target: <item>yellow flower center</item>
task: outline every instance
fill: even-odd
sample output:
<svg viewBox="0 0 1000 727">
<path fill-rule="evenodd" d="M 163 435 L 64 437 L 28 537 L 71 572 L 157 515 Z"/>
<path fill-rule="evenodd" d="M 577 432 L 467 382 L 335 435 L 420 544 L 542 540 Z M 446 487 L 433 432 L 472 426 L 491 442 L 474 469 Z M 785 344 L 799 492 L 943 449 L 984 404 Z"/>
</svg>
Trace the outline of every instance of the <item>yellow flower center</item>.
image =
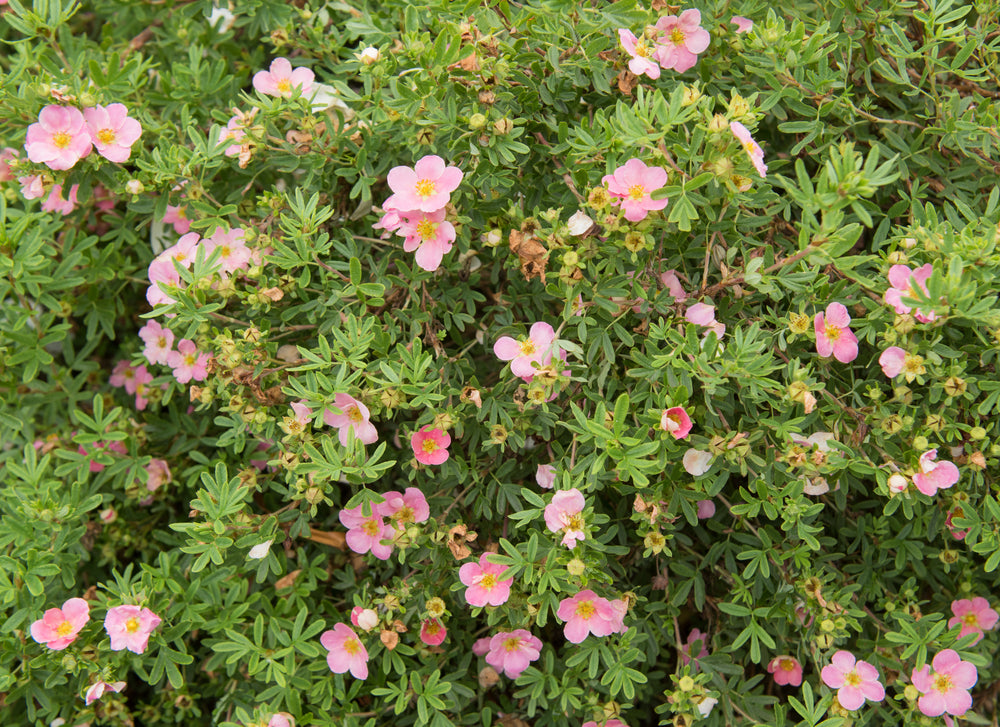
<svg viewBox="0 0 1000 727">
<path fill-rule="evenodd" d="M 795 666 L 795 662 L 790 659 L 786 658 L 779 660 L 779 666 L 781 670 L 786 671 L 790 671 L 794 670 Z"/>
<path fill-rule="evenodd" d="M 186 208 L 182 207 L 178 207 L 176 211 L 176 216 L 180 219 L 186 219 Z"/>
<path fill-rule="evenodd" d="M 73 626 L 71 622 L 67 620 L 65 620 L 57 627 L 56 632 L 60 637 L 65 637 L 72 633 L 73 629 Z"/>
<path fill-rule="evenodd" d="M 182 263 L 187 258 L 187 254 L 183 252 L 178 252 L 174 257 L 175 260 Z"/>
<path fill-rule="evenodd" d="M 364 417 L 360 410 L 357 406 L 351 406 L 346 413 L 350 421 L 355 424 L 362 422 L 364 419 Z"/>
<path fill-rule="evenodd" d="M 232 248 L 228 245 L 223 245 L 221 248 L 222 251 L 221 256 L 224 259 L 230 257 L 232 253 Z"/>
<path fill-rule="evenodd" d="M 139 620 L 134 617 L 129 619 L 125 622 L 125 626 L 126 630 L 130 633 L 134 633 L 138 631 L 140 627 Z"/>
<path fill-rule="evenodd" d="M 482 575 L 479 585 L 484 589 L 488 590 L 492 590 L 497 585 L 497 581 L 496 576 L 490 573 Z"/>
<path fill-rule="evenodd" d="M 532 355 L 536 352 L 536 348 L 535 344 L 530 338 L 520 343 L 520 352 L 522 356 L 528 356 Z"/>
<path fill-rule="evenodd" d="M 436 193 L 436 184 L 433 180 L 425 179 L 419 179 L 414 186 L 414 190 L 417 195 L 424 198 L 432 196 Z"/>
<path fill-rule="evenodd" d="M 186 366 L 192 366 L 196 365 L 197 361 L 197 354 L 195 353 L 184 354 L 183 360 Z"/>
<path fill-rule="evenodd" d="M 425 218 L 416 225 L 416 231 L 419 237 L 425 240 L 429 239 L 434 236 L 436 232 L 437 224 L 428 219 Z"/>
<path fill-rule="evenodd" d="M 290 94 L 292 87 L 290 80 L 287 79 L 283 79 L 277 82 L 277 87 L 280 93 L 285 94 Z"/>
<path fill-rule="evenodd" d="M 425 627 L 425 633 L 429 636 L 434 636 L 438 634 L 441 630 L 441 625 L 436 621 L 429 621 Z"/>
<path fill-rule="evenodd" d="M 115 133 L 111 128 L 100 129 L 97 134 L 97 138 L 101 143 L 106 144 L 110 144 L 114 142 L 116 137 Z"/>
<path fill-rule="evenodd" d="M 53 135 L 52 140 L 53 144 L 58 148 L 63 149 L 67 148 L 72 143 L 72 136 L 65 132 L 58 132 Z"/>
<path fill-rule="evenodd" d="M 520 645 L 520 638 L 509 638 L 504 641 L 504 647 L 507 652 L 512 652 L 518 650 Z"/>
<path fill-rule="evenodd" d="M 953 689 L 953 682 L 950 676 L 938 674 L 935 677 L 933 681 L 933 690 L 943 693 L 947 693 Z"/>
<path fill-rule="evenodd" d="M 577 604 L 575 611 L 575 615 L 587 620 L 593 617 L 596 613 L 596 609 L 591 601 L 584 601 Z"/>
<path fill-rule="evenodd" d="M 355 638 L 347 638 L 343 644 L 343 649 L 348 655 L 353 656 L 359 653 L 361 649 L 361 643 Z"/>
<path fill-rule="evenodd" d="M 413 509 L 407 506 L 404 506 L 395 513 L 394 518 L 399 524 L 407 523 L 415 521 L 415 515 Z"/>
<path fill-rule="evenodd" d="M 686 37 L 683 31 L 676 27 L 670 34 L 670 41 L 676 45 L 679 45 L 684 43 Z"/>
<path fill-rule="evenodd" d="M 825 334 L 827 338 L 831 341 L 835 341 L 839 339 L 841 335 L 841 329 L 837 327 L 830 324 L 825 324 Z"/>
<path fill-rule="evenodd" d="M 760 147 L 752 140 L 745 143 L 744 147 L 746 151 L 750 156 L 754 156 L 762 153 Z"/>
<path fill-rule="evenodd" d="M 363 532 L 370 537 L 375 537 L 378 533 L 379 527 L 377 522 L 373 519 L 369 519 L 363 523 L 362 528 Z"/>
<path fill-rule="evenodd" d="M 978 627 L 978 619 L 977 614 L 973 613 L 967 613 L 963 618 L 964 623 L 969 626 Z"/>
<path fill-rule="evenodd" d="M 646 58 L 650 56 L 651 50 L 647 43 L 643 40 L 639 40 L 635 45 L 634 51 L 635 55 Z"/>
<path fill-rule="evenodd" d="M 569 530 L 577 531 L 581 530 L 584 526 L 584 521 L 581 515 L 577 514 L 570 517 L 569 522 L 567 528 Z"/>
<path fill-rule="evenodd" d="M 434 452 L 439 449 L 438 443 L 432 438 L 428 438 L 423 441 L 422 445 L 422 449 L 425 453 L 429 454 Z"/>
<path fill-rule="evenodd" d="M 852 671 L 844 677 L 845 684 L 851 686 L 856 687 L 862 684 L 862 679 L 856 671 Z"/>
<path fill-rule="evenodd" d="M 639 184 L 629 186 L 628 193 L 628 197 L 633 200 L 639 200 L 643 199 L 646 195 L 646 191 L 644 186 Z"/>
</svg>

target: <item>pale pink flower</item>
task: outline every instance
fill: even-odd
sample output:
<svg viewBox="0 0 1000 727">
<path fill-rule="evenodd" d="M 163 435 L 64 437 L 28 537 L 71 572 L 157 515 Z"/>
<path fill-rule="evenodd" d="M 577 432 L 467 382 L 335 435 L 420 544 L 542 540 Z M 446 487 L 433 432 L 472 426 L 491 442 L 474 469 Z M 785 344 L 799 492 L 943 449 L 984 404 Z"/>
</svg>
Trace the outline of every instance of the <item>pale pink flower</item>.
<svg viewBox="0 0 1000 727">
<path fill-rule="evenodd" d="M 674 269 L 663 272 L 660 276 L 660 280 L 663 285 L 668 291 L 674 299 L 674 302 L 679 303 L 685 301 L 688 297 Z M 713 321 L 714 319 L 714 307 L 713 309 Z"/>
<path fill-rule="evenodd" d="M 262 560 L 268 556 L 273 540 L 269 539 L 255 545 L 248 551 L 247 558 L 255 560 Z"/>
<path fill-rule="evenodd" d="M 612 625 L 612 633 L 626 633 L 628 629 L 624 622 L 625 617 L 628 613 L 629 608 L 627 598 L 622 597 L 618 599 L 612 599 L 608 601 L 610 606 L 612 615 L 611 619 Z"/>
<path fill-rule="evenodd" d="M 153 458 L 145 468 L 147 475 L 146 487 L 149 492 L 153 492 L 163 485 L 172 482 L 172 475 L 168 464 L 165 460 Z"/>
<path fill-rule="evenodd" d="M 447 634 L 447 629 L 440 620 L 433 618 L 423 620 L 419 636 L 421 641 L 428 646 L 437 646 L 445 641 Z"/>
<path fill-rule="evenodd" d="M 101 698 L 107 692 L 111 692 L 120 693 L 126 685 L 126 681 L 119 681 L 110 683 L 99 680 L 88 688 L 85 694 L 85 702 L 88 706 L 95 701 Z"/>
<path fill-rule="evenodd" d="M 42 174 L 31 175 L 18 177 L 18 181 L 21 186 L 21 193 L 24 198 L 28 200 L 40 198 L 45 194 L 45 186 Z"/>
<path fill-rule="evenodd" d="M 70 189 L 68 198 L 63 198 L 63 186 L 60 184 L 54 184 L 49 193 L 48 197 L 41 204 L 41 210 L 47 212 L 57 212 L 64 216 L 69 214 L 77 207 L 77 195 L 80 184 L 74 184 Z"/>
<path fill-rule="evenodd" d="M 450 200 L 450 195 L 459 185 L 464 177 L 462 171 L 454 166 L 447 166 L 441 157 L 434 155 L 427 155 L 418 160 L 414 167 L 398 166 L 390 170 L 387 176 L 387 182 L 393 193 L 382 207 L 396 209 L 399 213 L 421 211 L 430 213 L 444 208 Z"/>
<path fill-rule="evenodd" d="M 676 439 L 683 439 L 687 437 L 692 429 L 692 422 L 684 407 L 672 407 L 663 411 L 661 417 L 660 426 L 661 430 L 670 434 Z"/>
<path fill-rule="evenodd" d="M 536 470 L 536 481 L 538 485 L 544 489 L 552 489 L 554 485 L 556 477 L 556 469 L 554 464 L 539 464 Z"/>
<path fill-rule="evenodd" d="M 100 155 L 113 162 L 122 163 L 129 159 L 132 145 L 139 139 L 142 130 L 139 121 L 129 117 L 126 106 L 120 103 L 113 103 L 104 108 L 101 104 L 83 111 L 88 130 L 94 146 Z"/>
<path fill-rule="evenodd" d="M 545 507 L 544 516 L 547 527 L 552 532 L 564 534 L 561 542 L 565 547 L 572 548 L 586 537 L 584 533 L 585 522 L 582 513 L 585 506 L 585 497 L 576 487 L 568 490 L 562 490 L 555 493 L 550 504 Z"/>
<path fill-rule="evenodd" d="M 66 170 L 71 168 L 81 159 L 89 154 L 92 148 L 92 141 L 83 115 L 78 108 L 50 105 L 41 109 L 38 122 L 32 124 L 28 127 L 25 146 L 28 158 L 34 163 L 43 163 L 55 170 Z"/>
<path fill-rule="evenodd" d="M 182 205 L 174 206 L 168 205 L 165 213 L 161 221 L 165 224 L 172 224 L 177 234 L 182 235 L 186 234 L 190 229 L 191 222 L 186 215 L 186 206 Z"/>
<path fill-rule="evenodd" d="M 211 357 L 209 353 L 200 352 L 193 341 L 183 338 L 177 345 L 177 350 L 168 353 L 167 363 L 173 370 L 173 374 L 178 383 L 185 384 L 192 380 L 201 382 L 207 378 L 207 366 Z"/>
<path fill-rule="evenodd" d="M 639 159 L 633 158 L 610 174 L 603 177 L 601 182 L 607 185 L 609 193 L 618 200 L 624 212 L 625 219 L 634 222 L 642 220 L 652 211 L 662 210 L 669 203 L 666 198 L 654 200 L 650 194 L 663 187 L 667 180 L 667 172 L 660 166 L 649 167 Z"/>
<path fill-rule="evenodd" d="M 369 632 L 377 626 L 379 622 L 378 614 L 372 609 L 367 609 L 360 606 L 356 606 L 352 609 L 351 616 L 351 621 L 353 625 L 360 628 L 366 632 Z"/>
<path fill-rule="evenodd" d="M 430 212 L 414 212 L 404 213 L 402 222 L 396 233 L 404 237 L 404 252 L 416 252 L 415 261 L 420 268 L 433 272 L 440 266 L 443 256 L 451 250 L 456 237 L 455 227 L 445 219 L 445 208 Z"/>
<path fill-rule="evenodd" d="M 268 71 L 258 71 L 253 78 L 253 85 L 256 90 L 264 94 L 284 98 L 291 98 L 293 90 L 297 88 L 302 95 L 306 95 L 312 89 L 315 77 L 313 71 L 305 67 L 293 68 L 287 59 L 280 57 L 273 60 Z"/>
<path fill-rule="evenodd" d="M 144 365 L 139 365 L 134 371 L 135 403 L 137 410 L 141 411 L 145 409 L 148 403 L 146 395 L 148 390 L 147 386 L 152 382 L 154 378 Z"/>
<path fill-rule="evenodd" d="M 248 268 L 251 255 L 251 250 L 246 246 L 245 235 L 243 228 L 237 228 L 227 231 L 220 227 L 216 227 L 214 233 L 203 241 L 206 258 L 218 248 L 222 273 L 231 274 L 239 270 Z"/>
<path fill-rule="evenodd" d="M 489 651 L 485 659 L 487 663 L 494 667 L 499 674 L 503 674 L 512 679 L 517 679 L 528 667 L 530 663 L 538 659 L 543 645 L 542 641 L 524 629 L 518 629 L 511 632 L 501 632 L 494 635 L 489 642 Z"/>
<path fill-rule="evenodd" d="M 628 725 L 622 721 L 616 718 L 611 718 L 605 722 L 599 723 L 595 721 L 590 721 L 583 723 L 582 727 L 628 727 Z"/>
<path fill-rule="evenodd" d="M 976 644 L 983 638 L 985 631 L 995 629 L 1000 618 L 997 611 L 991 608 L 988 599 L 981 597 L 976 597 L 972 599 L 959 599 L 951 602 L 951 609 L 954 615 L 948 622 L 948 627 L 962 626 L 958 638 L 964 637 L 969 634 L 976 634 L 976 639 L 971 643 Z"/>
<path fill-rule="evenodd" d="M 473 653 L 477 656 L 483 656 L 489 652 L 490 648 L 491 637 L 484 637 L 475 641 L 472 648 Z"/>
<path fill-rule="evenodd" d="M 381 560 L 387 560 L 391 554 L 392 546 L 381 541 L 393 539 L 395 532 L 394 527 L 385 524 L 377 506 L 373 506 L 370 515 L 364 516 L 362 512 L 363 506 L 359 505 L 354 508 L 341 510 L 338 516 L 341 523 L 349 529 L 346 535 L 346 542 L 353 552 L 360 554 L 370 552 L 377 558 Z"/>
<path fill-rule="evenodd" d="M 493 606 L 500 606 L 509 599 L 513 578 L 501 580 L 500 576 L 505 572 L 506 566 L 492 563 L 487 560 L 489 553 L 482 553 L 478 563 L 471 562 L 463 564 L 459 570 L 460 581 L 467 587 L 465 594 L 466 599 L 469 604 L 476 607 Z"/>
<path fill-rule="evenodd" d="M 802 682 L 803 670 L 801 663 L 794 657 L 787 655 L 781 655 L 774 658 L 770 661 L 767 667 L 767 671 L 773 675 L 775 683 L 779 685 L 796 686 L 800 686 Z"/>
<path fill-rule="evenodd" d="M 689 448 L 684 454 L 682 460 L 683 467 L 687 473 L 695 477 L 699 477 L 710 470 L 713 457 L 710 452 Z"/>
<path fill-rule="evenodd" d="M 293 414 L 293 418 L 298 425 L 303 429 L 308 426 L 311 416 L 311 410 L 305 400 L 301 400 L 290 404 Z"/>
<path fill-rule="evenodd" d="M 729 22 L 737 26 L 735 33 L 740 34 L 751 31 L 754 25 L 752 20 L 742 16 L 733 16 Z"/>
<path fill-rule="evenodd" d="M 131 605 L 122 605 L 110 608 L 104 622 L 104 627 L 110 638 L 110 648 L 114 651 L 120 651 L 126 649 L 137 654 L 143 654 L 147 647 L 149 638 L 152 632 L 161 623 L 162 619 L 148 608 Z"/>
<path fill-rule="evenodd" d="M 695 628 L 689 634 L 685 643 L 680 651 L 680 656 L 681 660 L 684 665 L 691 665 L 692 672 L 697 673 L 700 669 L 699 659 L 708 656 L 709 653 L 707 647 L 708 640 L 706 634 Z"/>
<path fill-rule="evenodd" d="M 911 682 L 921 693 L 917 706 L 924 715 L 933 717 L 947 714 L 958 717 L 962 716 L 971 708 L 973 700 L 969 691 L 978 681 L 978 671 L 972 663 L 963 661 L 955 650 L 946 649 L 935 656 L 930 665 L 925 664 L 920 670 L 914 669 L 911 674 Z"/>
<path fill-rule="evenodd" d="M 700 26 L 700 12 L 694 8 L 685 11 L 679 16 L 669 15 L 661 17 L 654 26 L 659 33 L 656 40 L 657 44 L 656 57 L 662 68 L 683 72 L 696 65 L 698 55 L 706 50 L 710 42 L 710 34 Z"/>
<path fill-rule="evenodd" d="M 332 673 L 344 673 L 348 671 L 357 679 L 366 679 L 368 675 L 368 652 L 355 633 L 350 627 L 342 623 L 337 623 L 334 628 L 323 633 L 320 639 L 322 646 L 328 650 L 327 663 Z"/>
<path fill-rule="evenodd" d="M 858 341 L 855 335 L 849 328 L 851 318 L 845 306 L 837 301 L 827 306 L 825 314 L 819 312 L 814 319 L 814 328 L 816 336 L 816 345 L 818 354 L 825 358 L 833 355 L 840 363 L 848 363 L 854 360 L 858 354 Z"/>
<path fill-rule="evenodd" d="M 629 29 L 619 29 L 618 33 L 621 44 L 624 49 L 631 57 L 628 66 L 630 71 L 637 76 L 646 75 L 653 80 L 660 77 L 660 67 L 656 61 L 656 46 L 644 38 L 637 38 Z"/>
<path fill-rule="evenodd" d="M 743 147 L 756 170 L 761 178 L 766 178 L 767 167 L 764 163 L 764 154 L 760 146 L 752 137 L 748 129 L 740 122 L 732 121 L 730 124 L 730 130 Z"/>
<path fill-rule="evenodd" d="M 685 319 L 689 322 L 708 329 L 715 332 L 717 339 L 721 339 L 724 335 L 726 330 L 726 326 L 715 319 L 715 306 L 702 303 L 696 303 L 687 307 L 685 314 Z"/>
<path fill-rule="evenodd" d="M 700 500 L 696 502 L 697 508 L 697 517 L 699 520 L 708 519 L 714 516 L 716 512 L 716 506 L 712 500 Z"/>
<path fill-rule="evenodd" d="M 888 278 L 891 287 L 884 293 L 884 301 L 891 306 L 897 314 L 906 314 L 913 310 L 910 306 L 902 302 L 902 298 L 918 299 L 916 291 L 921 291 L 925 297 L 928 293 L 926 283 L 933 273 L 933 266 L 928 263 L 913 271 L 906 265 L 894 265 L 889 269 Z M 924 311 L 918 308 L 914 312 L 914 318 L 921 322 L 930 322 L 936 319 L 936 313 L 932 311 Z"/>
<path fill-rule="evenodd" d="M 853 654 L 843 649 L 832 655 L 831 664 L 824 667 L 821 672 L 822 681 L 829 687 L 837 690 L 837 701 L 846 709 L 852 711 L 860 708 L 866 699 L 875 702 L 883 701 L 885 694 L 884 686 L 879 682 L 879 675 L 877 669 L 866 661 L 857 661 Z"/>
<path fill-rule="evenodd" d="M 448 447 L 452 440 L 448 433 L 439 428 L 432 428 L 433 425 L 426 425 L 411 436 L 411 446 L 418 462 L 427 465 L 440 465 L 449 459 Z"/>
<path fill-rule="evenodd" d="M 511 362 L 511 372 L 525 381 L 530 383 L 533 379 L 537 369 L 549 365 L 553 355 L 553 342 L 555 338 L 555 332 L 550 324 L 543 322 L 536 322 L 531 326 L 528 337 L 518 340 L 508 336 L 502 337 L 496 341 L 493 348 L 495 355 L 502 360 Z"/>
<path fill-rule="evenodd" d="M 127 393 L 134 394 L 136 389 L 135 376 L 135 369 L 128 360 L 123 359 L 117 362 L 109 378 L 109 382 L 112 386 L 119 387 L 124 387 Z"/>
<path fill-rule="evenodd" d="M 153 260 L 148 269 L 148 277 L 151 284 L 147 292 L 147 300 L 152 306 L 177 302 L 165 289 L 171 287 L 182 287 L 182 282 L 180 276 L 175 267 L 173 261 L 188 269 L 193 265 L 202 238 L 196 233 L 190 232 L 181 237 L 176 244 L 165 250 Z"/>
<path fill-rule="evenodd" d="M 373 224 L 373 229 L 382 231 L 380 235 L 381 239 L 388 239 L 391 235 L 390 233 L 397 231 L 403 224 L 403 219 L 397 209 L 389 208 L 387 204 L 383 204 L 384 213 L 377 223 Z"/>
<path fill-rule="evenodd" d="M 0 182 L 13 181 L 15 176 L 10 167 L 10 163 L 18 159 L 19 154 L 16 149 L 9 147 L 5 147 L 0 153 Z"/>
<path fill-rule="evenodd" d="M 906 356 L 906 352 L 901 348 L 893 346 L 884 351 L 880 356 L 879 363 L 885 375 L 890 379 L 894 378 L 902 372 Z"/>
<path fill-rule="evenodd" d="M 918 490 L 925 495 L 934 496 L 939 489 L 948 489 L 958 482 L 960 475 L 958 468 L 955 464 L 949 461 L 937 461 L 937 448 L 923 453 L 919 459 L 919 472 L 913 475 L 913 481 Z"/>
<path fill-rule="evenodd" d="M 168 357 L 173 348 L 174 334 L 171 329 L 163 327 L 155 320 L 150 320 L 139 330 L 138 334 L 145 343 L 143 354 L 150 364 L 167 364 Z"/>
<path fill-rule="evenodd" d="M 100 511 L 98 514 L 99 519 L 105 524 L 111 524 L 117 520 L 117 511 L 113 508 L 107 508 Z"/>
<path fill-rule="evenodd" d="M 395 491 L 390 491 L 383 494 L 385 502 L 378 506 L 380 513 L 394 522 L 396 527 L 402 530 L 409 524 L 425 522 L 429 517 L 429 507 L 425 496 L 422 491 L 414 487 L 409 487 L 401 494 Z"/>
<path fill-rule="evenodd" d="M 370 420 L 370 413 L 367 407 L 363 403 L 347 394 L 342 392 L 336 394 L 334 398 L 334 409 L 326 408 L 323 414 L 323 420 L 329 426 L 336 427 L 341 444 L 347 447 L 352 436 L 363 444 L 371 444 L 378 440 L 378 432 Z M 339 414 L 333 413 L 339 409 Z"/>
<path fill-rule="evenodd" d="M 267 724 L 267 727 L 295 727 L 295 719 L 291 714 L 284 712 L 273 713 Z"/>
<path fill-rule="evenodd" d="M 588 589 L 579 592 L 575 596 L 562 599 L 556 613 L 559 619 L 565 622 L 564 633 L 565 638 L 572 643 L 582 643 L 589 634 L 600 637 L 614 633 L 618 628 L 616 612 L 608 600 Z"/>
<path fill-rule="evenodd" d="M 42 618 L 33 622 L 30 627 L 31 636 L 38 643 L 47 645 L 51 650 L 62 650 L 75 641 L 78 634 L 89 620 L 89 604 L 83 598 L 71 598 L 64 602 L 62 608 L 52 608 L 45 611 Z"/>
<path fill-rule="evenodd" d="M 226 128 L 221 130 L 219 138 L 218 145 L 227 144 L 224 154 L 228 157 L 236 156 L 241 154 L 246 133 L 245 129 L 247 121 L 245 116 L 241 113 L 233 116 L 228 120 Z"/>
</svg>

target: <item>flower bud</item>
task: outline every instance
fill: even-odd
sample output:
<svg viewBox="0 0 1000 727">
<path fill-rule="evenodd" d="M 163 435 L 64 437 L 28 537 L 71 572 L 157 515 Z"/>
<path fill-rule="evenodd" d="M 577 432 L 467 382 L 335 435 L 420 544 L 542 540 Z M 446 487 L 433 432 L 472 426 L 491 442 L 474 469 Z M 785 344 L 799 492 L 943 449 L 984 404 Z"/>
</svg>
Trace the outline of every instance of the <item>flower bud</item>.
<svg viewBox="0 0 1000 727">
<path fill-rule="evenodd" d="M 969 432 L 970 437 L 974 440 L 980 440 L 984 439 L 987 435 L 987 431 L 983 427 L 979 426 L 974 426 Z"/>
<path fill-rule="evenodd" d="M 496 99 L 495 92 L 488 90 L 481 90 L 478 95 L 478 99 L 480 103 L 487 105 L 491 105 L 495 103 Z"/>
<path fill-rule="evenodd" d="M 913 441 L 913 446 L 916 450 L 921 451 L 926 451 L 929 447 L 929 443 L 926 437 L 922 436 L 916 436 Z"/>
<path fill-rule="evenodd" d="M 682 101 L 682 107 L 688 107 L 698 102 L 703 96 L 703 95 L 696 85 L 692 85 L 690 86 L 685 86 Z"/>
<path fill-rule="evenodd" d="M 144 185 L 139 179 L 130 179 L 125 186 L 126 192 L 133 195 L 137 195 L 143 193 L 145 189 Z"/>
<path fill-rule="evenodd" d="M 364 65 L 369 66 L 377 62 L 381 59 L 381 54 L 379 49 L 372 46 L 368 46 L 359 52 L 357 55 L 358 60 Z"/>
<path fill-rule="evenodd" d="M 947 396 L 952 397 L 963 395 L 967 389 L 967 385 L 965 380 L 956 376 L 952 376 L 947 379 L 944 384 L 944 390 Z"/>
<path fill-rule="evenodd" d="M 887 262 L 894 265 L 897 264 L 904 264 L 908 262 L 908 256 L 904 252 L 900 251 L 894 251 L 887 256 Z"/>
<path fill-rule="evenodd" d="M 896 473 L 888 477 L 887 486 L 891 493 L 898 494 L 905 492 L 909 484 L 906 478 L 900 474 Z"/>
<path fill-rule="evenodd" d="M 712 133 L 718 134 L 729 131 L 729 123 L 724 115 L 720 114 L 715 114 L 709 123 L 708 128 L 709 132 Z"/>
<path fill-rule="evenodd" d="M 583 561 L 577 558 L 574 558 L 566 564 L 566 570 L 571 576 L 578 577 L 582 576 L 586 569 L 586 567 Z"/>
<path fill-rule="evenodd" d="M 514 125 L 510 119 L 505 117 L 494 122 L 494 130 L 499 135 L 508 135 L 512 130 Z"/>
<path fill-rule="evenodd" d="M 368 632 L 375 628 L 379 622 L 378 614 L 372 609 L 364 609 L 358 614 L 357 621 L 357 625 L 366 632 Z"/>
<path fill-rule="evenodd" d="M 484 127 L 487 122 L 486 116 L 481 113 L 474 113 L 469 119 L 469 127 L 474 130 L 478 130 Z"/>
</svg>

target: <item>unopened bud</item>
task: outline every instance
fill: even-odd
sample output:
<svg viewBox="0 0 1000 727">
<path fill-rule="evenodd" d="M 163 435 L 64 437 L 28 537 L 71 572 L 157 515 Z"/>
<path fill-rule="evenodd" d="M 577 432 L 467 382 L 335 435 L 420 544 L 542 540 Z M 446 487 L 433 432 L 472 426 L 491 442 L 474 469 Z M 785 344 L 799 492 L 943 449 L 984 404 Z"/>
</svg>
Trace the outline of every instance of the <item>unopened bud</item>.
<svg viewBox="0 0 1000 727">
<path fill-rule="evenodd" d="M 131 179 L 126 182 L 125 188 L 127 193 L 134 195 L 140 194 L 144 192 L 145 188 L 144 184 L 139 179 Z"/>
</svg>

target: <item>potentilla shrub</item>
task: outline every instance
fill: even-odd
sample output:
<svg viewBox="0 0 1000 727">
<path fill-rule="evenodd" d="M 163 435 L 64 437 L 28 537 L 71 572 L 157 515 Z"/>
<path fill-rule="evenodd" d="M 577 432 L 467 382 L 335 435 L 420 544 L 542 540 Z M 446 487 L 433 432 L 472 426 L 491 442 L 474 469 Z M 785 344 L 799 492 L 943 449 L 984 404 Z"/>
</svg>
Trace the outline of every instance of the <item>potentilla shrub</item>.
<svg viewBox="0 0 1000 727">
<path fill-rule="evenodd" d="M 997 712 L 1000 529 L 997 353 L 1000 349 L 997 6 L 993 3 L 762 3 L 508 2 L 255 0 L 251 2 L 8 0 L 0 5 L 0 453 L 0 711 L 4 725 L 477 725 L 579 727 L 986 724 Z"/>
</svg>

